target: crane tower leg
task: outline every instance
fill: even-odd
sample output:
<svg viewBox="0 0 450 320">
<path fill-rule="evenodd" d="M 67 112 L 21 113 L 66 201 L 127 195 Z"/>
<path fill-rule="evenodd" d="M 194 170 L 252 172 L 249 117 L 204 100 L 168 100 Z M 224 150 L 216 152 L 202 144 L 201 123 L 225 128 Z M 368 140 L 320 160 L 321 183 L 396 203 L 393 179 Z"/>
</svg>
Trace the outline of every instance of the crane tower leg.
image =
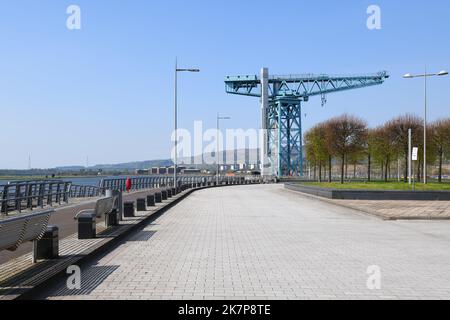
<svg viewBox="0 0 450 320">
<path fill-rule="evenodd" d="M 269 144 L 268 139 L 268 132 L 267 127 L 268 121 L 267 116 L 267 112 L 269 104 L 269 83 L 268 79 L 269 77 L 269 73 L 268 68 L 262 68 L 261 71 L 261 124 L 260 147 L 260 154 L 261 176 L 266 177 L 272 175 L 271 167 L 268 161 L 268 148 Z"/>
<path fill-rule="evenodd" d="M 273 166 L 275 170 L 275 174 L 279 177 L 292 175 L 297 176 L 303 175 L 303 165 L 301 111 L 301 102 L 296 99 L 277 98 L 269 101 L 269 106 L 267 110 L 268 126 L 269 152 L 269 161 Z"/>
</svg>

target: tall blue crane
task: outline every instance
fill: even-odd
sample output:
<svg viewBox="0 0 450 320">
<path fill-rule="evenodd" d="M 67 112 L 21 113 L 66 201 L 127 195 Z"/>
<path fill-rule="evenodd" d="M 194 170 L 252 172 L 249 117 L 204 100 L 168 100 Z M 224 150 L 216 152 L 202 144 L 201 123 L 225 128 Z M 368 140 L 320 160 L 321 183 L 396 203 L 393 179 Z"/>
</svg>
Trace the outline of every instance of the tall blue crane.
<svg viewBox="0 0 450 320">
<path fill-rule="evenodd" d="M 291 175 L 303 175 L 303 159 L 301 109 L 301 103 L 308 101 L 310 97 L 321 95 L 323 106 L 326 102 L 326 95 L 330 93 L 373 86 L 382 84 L 389 76 L 386 71 L 371 74 L 357 75 L 328 75 L 324 74 L 316 75 L 312 74 L 277 76 L 269 76 L 268 68 L 263 68 L 260 75 L 227 76 L 225 80 L 226 92 L 230 94 L 259 97 L 261 101 L 261 122 L 263 142 L 260 148 L 262 168 L 262 175 L 266 176 L 275 175 L 279 177 Z"/>
</svg>

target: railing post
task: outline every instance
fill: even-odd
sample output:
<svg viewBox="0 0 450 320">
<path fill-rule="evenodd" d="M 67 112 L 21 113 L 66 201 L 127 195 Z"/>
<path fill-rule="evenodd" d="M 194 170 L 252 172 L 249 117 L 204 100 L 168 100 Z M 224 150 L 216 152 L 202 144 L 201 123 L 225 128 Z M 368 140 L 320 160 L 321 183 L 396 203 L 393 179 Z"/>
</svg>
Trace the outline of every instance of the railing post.
<svg viewBox="0 0 450 320">
<path fill-rule="evenodd" d="M 50 183 L 48 188 L 47 205 L 48 205 L 52 206 L 53 200 L 53 183 Z"/>
<path fill-rule="evenodd" d="M 64 188 L 65 192 L 64 190 L 64 197 L 63 201 L 66 203 L 68 203 L 69 202 L 71 186 L 71 183 L 66 182 Z"/>
<path fill-rule="evenodd" d="M 27 199 L 27 208 L 31 210 L 33 209 L 33 192 L 32 192 L 34 184 L 28 184 L 27 187 L 26 195 Z"/>
<path fill-rule="evenodd" d="M 44 201 L 45 187 L 45 183 L 41 183 L 39 186 L 38 204 L 38 206 L 41 208 L 45 207 L 44 206 Z"/>
<path fill-rule="evenodd" d="M 8 197 L 9 187 L 10 186 L 6 185 L 3 187 L 3 191 L 2 195 L 0 211 L 6 215 L 7 215 L 8 207 Z"/>
<path fill-rule="evenodd" d="M 21 212 L 21 194 L 20 196 L 21 187 L 20 185 L 16 185 L 15 192 L 15 210 Z"/>
<path fill-rule="evenodd" d="M 61 203 L 60 200 L 61 187 L 61 183 L 57 183 L 56 197 L 55 202 L 59 204 Z"/>
</svg>

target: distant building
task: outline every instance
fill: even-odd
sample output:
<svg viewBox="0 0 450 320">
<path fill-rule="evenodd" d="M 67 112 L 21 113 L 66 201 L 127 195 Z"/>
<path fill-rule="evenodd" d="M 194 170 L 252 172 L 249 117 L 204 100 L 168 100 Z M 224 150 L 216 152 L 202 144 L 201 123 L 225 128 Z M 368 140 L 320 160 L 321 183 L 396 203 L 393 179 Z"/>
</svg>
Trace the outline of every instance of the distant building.
<svg viewBox="0 0 450 320">
<path fill-rule="evenodd" d="M 148 169 L 136 169 L 135 172 L 136 175 L 148 175 L 149 171 Z"/>
<path fill-rule="evenodd" d="M 168 167 L 166 172 L 169 174 L 173 174 L 174 172 L 174 167 L 172 166 L 173 167 Z M 182 171 L 183 170 L 187 168 L 183 166 L 177 166 L 177 173 L 181 173 Z"/>
<path fill-rule="evenodd" d="M 182 172 L 184 174 L 200 174 L 203 172 L 199 169 L 183 169 Z"/>
</svg>

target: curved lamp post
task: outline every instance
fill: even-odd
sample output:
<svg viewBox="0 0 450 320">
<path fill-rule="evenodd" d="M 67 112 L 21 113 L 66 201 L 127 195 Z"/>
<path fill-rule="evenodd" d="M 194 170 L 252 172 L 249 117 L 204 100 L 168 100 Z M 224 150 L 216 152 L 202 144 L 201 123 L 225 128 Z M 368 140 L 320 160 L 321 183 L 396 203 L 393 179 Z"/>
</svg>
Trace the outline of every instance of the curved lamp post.
<svg viewBox="0 0 450 320">
<path fill-rule="evenodd" d="M 174 187 L 176 188 L 178 187 L 177 182 L 177 164 L 178 152 L 177 148 L 178 144 L 178 137 L 177 133 L 178 129 L 178 121 L 177 116 L 178 118 L 177 101 L 177 84 L 178 72 L 194 72 L 196 73 L 201 71 L 198 69 L 182 69 L 178 68 L 177 60 L 176 59 L 175 66 L 175 89 L 174 96 L 175 94 L 174 105 L 174 118 L 175 140 L 175 147 L 174 168 Z"/>
<path fill-rule="evenodd" d="M 219 153 L 219 132 L 220 120 L 229 120 L 232 118 L 228 116 L 220 116 L 219 112 L 217 115 L 217 142 L 216 161 L 217 169 L 216 180 L 216 184 L 219 185 L 220 168 Z"/>
<path fill-rule="evenodd" d="M 427 159 L 426 155 L 427 145 L 426 141 L 427 137 L 427 83 L 427 79 L 428 77 L 437 76 L 445 76 L 449 74 L 448 72 L 443 70 L 438 73 L 427 73 L 427 69 L 425 68 L 425 74 L 413 75 L 409 73 L 408 73 L 403 76 L 403 78 L 407 79 L 418 78 L 424 78 L 425 103 L 424 110 L 424 165 L 423 174 L 424 178 L 424 182 L 426 185 L 428 181 L 427 174 Z"/>
</svg>

